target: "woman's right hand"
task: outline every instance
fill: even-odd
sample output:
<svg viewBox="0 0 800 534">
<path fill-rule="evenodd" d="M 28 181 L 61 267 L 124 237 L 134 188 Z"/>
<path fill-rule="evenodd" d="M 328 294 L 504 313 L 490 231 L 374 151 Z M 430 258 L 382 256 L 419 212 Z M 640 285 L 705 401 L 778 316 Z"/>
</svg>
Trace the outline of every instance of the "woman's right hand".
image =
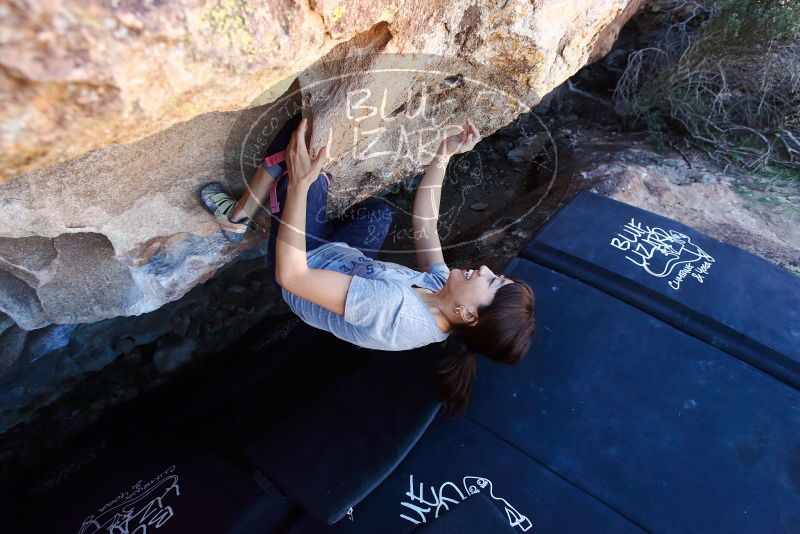
<svg viewBox="0 0 800 534">
<path fill-rule="evenodd" d="M 469 119 L 462 125 L 462 132 L 446 138 L 440 143 L 439 150 L 437 155 L 448 157 L 455 154 L 459 154 L 467 152 L 473 149 L 481 137 L 475 125 Z"/>
<path fill-rule="evenodd" d="M 322 147 L 318 152 L 316 158 L 312 157 L 310 150 L 306 147 L 305 135 L 307 119 L 303 118 L 296 129 L 293 133 L 286 152 L 286 161 L 290 185 L 304 185 L 309 186 L 314 183 L 321 171 L 322 167 L 327 155 L 327 147 Z"/>
</svg>

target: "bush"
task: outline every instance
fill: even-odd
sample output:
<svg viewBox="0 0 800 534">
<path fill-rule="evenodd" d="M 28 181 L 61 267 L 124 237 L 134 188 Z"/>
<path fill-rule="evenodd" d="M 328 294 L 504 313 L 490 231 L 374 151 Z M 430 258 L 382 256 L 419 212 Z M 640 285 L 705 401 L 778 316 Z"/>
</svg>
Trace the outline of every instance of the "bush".
<svg viewBox="0 0 800 534">
<path fill-rule="evenodd" d="M 800 30 L 800 6 L 788 0 L 715 0 L 704 4 L 693 2 L 672 2 L 670 14 L 672 19 L 655 46 L 633 52 L 615 90 L 615 104 L 619 112 L 635 125 L 644 126 L 659 138 L 681 136 L 719 161 L 741 164 L 751 169 L 762 168 L 772 163 L 800 170 L 800 43 L 797 38 Z"/>
<path fill-rule="evenodd" d="M 795 0 L 715 0 L 707 3 L 712 16 L 710 26 L 724 32 L 730 40 L 739 40 L 744 43 L 751 42 L 759 43 L 766 40 L 789 41 L 796 39 L 800 30 L 800 4 Z"/>
</svg>

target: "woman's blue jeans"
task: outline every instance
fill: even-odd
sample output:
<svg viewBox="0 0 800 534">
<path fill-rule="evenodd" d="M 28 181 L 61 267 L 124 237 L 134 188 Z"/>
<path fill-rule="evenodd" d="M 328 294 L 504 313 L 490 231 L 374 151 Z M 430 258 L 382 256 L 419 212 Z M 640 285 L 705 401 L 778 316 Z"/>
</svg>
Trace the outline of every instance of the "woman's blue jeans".
<svg viewBox="0 0 800 534">
<path fill-rule="evenodd" d="M 391 207 L 381 199 L 370 199 L 350 209 L 343 218 L 331 221 L 327 220 L 328 182 L 322 173 L 309 189 L 307 199 L 306 226 L 306 250 L 309 251 L 327 242 L 343 242 L 361 251 L 364 255 L 374 259 L 383 246 L 391 225 L 393 217 Z M 277 285 L 275 278 L 275 254 L 278 231 L 280 226 L 280 218 L 286 198 L 288 182 L 288 175 L 284 174 L 277 179 L 276 191 L 281 211 L 273 213 L 268 244 L 267 264 L 270 278 Z"/>
</svg>

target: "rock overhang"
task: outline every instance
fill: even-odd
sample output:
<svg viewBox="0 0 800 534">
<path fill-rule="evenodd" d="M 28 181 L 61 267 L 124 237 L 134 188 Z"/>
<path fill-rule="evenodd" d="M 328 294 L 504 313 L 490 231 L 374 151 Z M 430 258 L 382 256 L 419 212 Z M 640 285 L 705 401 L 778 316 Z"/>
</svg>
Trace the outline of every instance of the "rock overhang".
<svg viewBox="0 0 800 534">
<path fill-rule="evenodd" d="M 331 215 L 422 169 L 424 149 L 414 157 L 398 157 L 398 148 L 412 131 L 427 131 L 432 141 L 446 131 L 429 125 L 453 125 L 470 116 L 485 137 L 508 123 L 596 56 L 640 4 L 639 0 L 544 2 L 537 5 L 509 0 L 500 5 L 488 2 L 357 2 L 342 9 L 337 2 L 297 3 L 279 7 L 272 2 L 246 2 L 242 7 L 253 20 L 241 20 L 224 1 L 212 8 L 174 5 L 137 10 L 123 7 L 113 13 L 100 3 L 79 9 L 69 3 L 48 20 L 50 7 L 40 6 L 26 14 L 11 12 L 19 36 L 36 35 L 31 42 L 14 41 L 1 60 L 28 95 L 43 95 L 47 84 L 86 84 L 88 78 L 102 81 L 108 98 L 92 97 L 92 85 L 58 111 L 35 108 L 37 99 L 12 99 L 8 112 L 29 121 L 0 147 L 11 173 L 23 171 L 0 185 L 0 239 L 0 266 L 4 279 L 0 309 L 27 330 L 53 323 L 78 323 L 146 312 L 178 298 L 242 252 L 262 243 L 266 234 L 254 234 L 240 246 L 227 243 L 197 201 L 197 190 L 214 179 L 240 194 L 269 142 L 269 134 L 252 135 L 259 124 L 268 124 L 270 106 L 281 100 L 297 103 L 310 120 L 312 149 L 331 141 L 328 172 L 335 177 L 329 207 Z M 349 95 L 369 90 L 366 107 L 380 101 L 389 112 L 347 117 Z M 56 57 L 45 56 L 48 24 L 61 26 L 68 43 Z M 266 17 L 270 22 L 262 43 L 246 36 L 263 31 L 254 22 Z M 481 82 L 491 87 L 493 98 L 481 98 Z M 81 45 L 93 53 L 69 57 Z M 369 144 L 379 157 L 362 157 Z M 332 97 L 313 100 L 323 87 Z M 13 163 L 19 154 L 29 154 L 24 164 Z M 430 116 L 413 117 L 423 106 Z M 363 133 L 383 129 L 382 135 Z"/>
</svg>

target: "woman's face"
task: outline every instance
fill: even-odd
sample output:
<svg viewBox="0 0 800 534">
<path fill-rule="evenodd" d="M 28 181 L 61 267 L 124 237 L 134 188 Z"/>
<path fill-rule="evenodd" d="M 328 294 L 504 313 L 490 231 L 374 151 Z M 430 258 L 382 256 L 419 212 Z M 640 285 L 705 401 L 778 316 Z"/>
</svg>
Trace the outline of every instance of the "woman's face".
<svg viewBox="0 0 800 534">
<path fill-rule="evenodd" d="M 501 275 L 495 275 L 487 266 L 483 265 L 476 269 L 451 269 L 446 285 L 448 289 L 458 303 L 471 307 L 473 312 L 481 305 L 490 305 L 498 289 L 507 284 L 515 282 Z"/>
</svg>

